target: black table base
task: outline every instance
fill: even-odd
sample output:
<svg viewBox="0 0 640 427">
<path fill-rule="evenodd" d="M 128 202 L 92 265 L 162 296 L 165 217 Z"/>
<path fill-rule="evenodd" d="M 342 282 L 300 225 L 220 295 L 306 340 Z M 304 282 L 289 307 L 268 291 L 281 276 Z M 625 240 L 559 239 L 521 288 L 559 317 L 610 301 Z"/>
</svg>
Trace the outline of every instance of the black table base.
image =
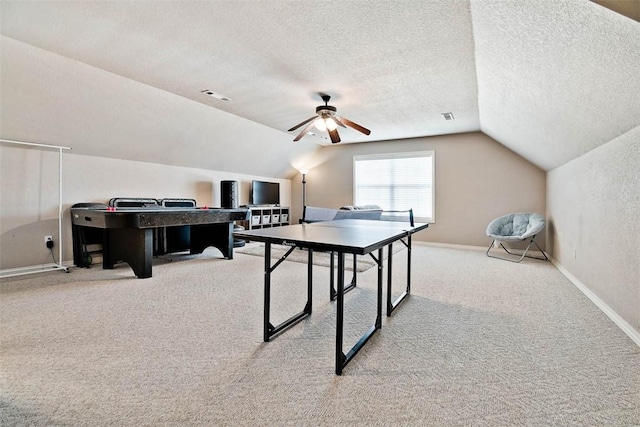
<svg viewBox="0 0 640 427">
<path fill-rule="evenodd" d="M 333 256 L 337 253 L 337 290 L 333 290 L 334 280 L 331 281 L 332 300 L 337 300 L 336 341 L 336 374 L 341 375 L 343 370 L 357 353 L 381 326 L 383 282 L 383 247 L 377 251 L 377 257 L 372 254 L 369 254 L 376 264 L 378 273 L 377 278 L 377 309 L 375 323 L 345 355 L 343 351 L 344 311 L 344 294 L 356 286 L 355 279 L 356 275 L 355 268 L 352 282 L 345 286 L 345 252 L 332 252 L 331 257 L 331 276 L 333 280 L 334 273 Z M 303 310 L 275 326 L 270 321 L 271 294 L 271 273 L 297 248 L 293 245 L 275 264 L 271 265 L 271 242 L 265 242 L 264 287 L 264 317 L 263 330 L 264 341 L 268 342 L 276 336 L 287 330 L 311 315 L 312 309 L 313 253 L 313 249 L 308 249 L 307 276 L 307 299 Z M 392 244 L 388 244 L 387 273 L 387 316 L 391 316 L 394 309 L 410 295 L 411 246 L 410 235 L 408 241 L 400 240 L 408 249 L 408 261 L 407 284 L 406 290 L 394 301 L 392 301 L 392 278 L 393 248 Z"/>
<path fill-rule="evenodd" d="M 112 269 L 117 262 L 125 261 L 139 278 L 152 278 L 152 260 L 154 255 L 161 255 L 176 251 L 187 251 L 191 254 L 199 254 L 211 246 L 217 248 L 225 258 L 232 259 L 234 243 L 234 221 L 247 219 L 248 209 L 226 209 L 214 208 L 208 209 L 152 207 L 154 208 L 120 208 L 111 210 L 104 208 L 71 208 L 74 255 L 74 262 L 78 267 L 89 266 L 87 244 L 102 244 L 103 260 L 103 268 Z"/>
<path fill-rule="evenodd" d="M 410 295 L 411 245 L 411 234 L 428 228 L 428 224 L 405 224 L 380 221 L 352 220 L 338 220 L 318 223 L 292 225 L 283 227 L 237 232 L 235 237 L 264 242 L 265 247 L 264 260 L 264 310 L 263 335 L 265 343 L 272 340 L 275 336 L 289 329 L 312 314 L 313 251 L 319 251 L 332 253 L 329 294 L 331 299 L 336 298 L 336 309 L 335 374 L 340 375 L 348 364 L 382 325 L 383 275 L 383 256 L 385 248 L 389 251 L 387 261 L 387 316 L 391 316 L 392 312 Z M 345 351 L 343 342 L 344 334 L 344 315 L 345 293 L 356 286 L 355 256 L 371 256 L 377 267 L 377 301 L 376 316 L 373 324 L 351 348 Z M 271 323 L 271 297 L 272 273 L 296 248 L 308 250 L 307 273 L 307 300 L 302 310 L 276 326 Z M 407 287 L 396 300 L 392 302 L 393 260 L 393 244 L 396 240 L 408 247 L 407 276 Z M 350 283 L 345 283 L 345 257 L 348 253 L 354 256 L 354 277 Z M 281 244 L 291 247 L 286 253 L 272 265 L 271 252 L 271 244 Z M 337 254 L 337 279 L 334 280 L 334 269 L 333 254 Z"/>
</svg>

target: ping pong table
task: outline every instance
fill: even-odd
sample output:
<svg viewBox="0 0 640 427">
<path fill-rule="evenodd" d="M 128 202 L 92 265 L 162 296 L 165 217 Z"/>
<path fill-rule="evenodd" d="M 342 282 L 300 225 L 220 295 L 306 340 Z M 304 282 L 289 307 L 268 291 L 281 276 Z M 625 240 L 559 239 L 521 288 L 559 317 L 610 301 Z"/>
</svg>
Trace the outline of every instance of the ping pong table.
<svg viewBox="0 0 640 427">
<path fill-rule="evenodd" d="M 337 254 L 337 289 L 336 293 L 337 305 L 335 359 L 335 373 L 340 376 L 344 368 L 381 326 L 383 277 L 383 249 L 388 246 L 387 265 L 387 317 L 410 294 L 411 266 L 411 236 L 417 232 L 427 228 L 428 224 L 411 224 L 403 222 L 347 219 L 306 224 L 301 224 L 236 232 L 235 237 L 255 241 L 264 242 L 264 303 L 263 336 L 265 343 L 309 316 L 312 311 L 312 289 L 313 251 L 331 252 Z M 343 350 L 345 254 L 370 255 L 377 265 L 377 312 L 374 324 L 345 355 Z M 271 290 L 271 274 L 297 247 L 308 250 L 307 277 L 307 301 L 302 311 L 275 326 L 270 322 Z M 401 241 L 408 248 L 407 283 L 406 290 L 394 301 L 392 301 L 392 274 L 393 242 Z M 271 254 L 271 244 L 289 245 L 289 250 L 272 265 Z"/>
</svg>

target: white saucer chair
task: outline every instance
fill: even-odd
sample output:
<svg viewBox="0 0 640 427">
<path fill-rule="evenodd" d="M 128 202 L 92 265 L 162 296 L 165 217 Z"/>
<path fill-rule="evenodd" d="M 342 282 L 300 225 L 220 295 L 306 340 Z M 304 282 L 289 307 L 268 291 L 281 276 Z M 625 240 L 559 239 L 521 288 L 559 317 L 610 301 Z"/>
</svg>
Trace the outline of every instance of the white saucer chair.
<svg viewBox="0 0 640 427">
<path fill-rule="evenodd" d="M 491 237 L 493 240 L 487 251 L 487 256 L 513 262 L 521 262 L 525 257 L 547 261 L 548 259 L 545 253 L 534 240 L 537 234 L 541 232 L 545 226 L 545 220 L 542 215 L 535 213 L 513 213 L 494 219 L 488 226 L 486 232 L 487 236 Z M 528 245 L 521 255 L 510 251 L 504 246 L 503 242 L 520 242 L 524 242 L 528 241 Z M 494 248 L 502 247 L 511 257 L 504 256 L 504 257 L 493 255 L 490 251 Z M 543 257 L 532 256 L 527 254 L 533 244 L 542 253 Z"/>
</svg>

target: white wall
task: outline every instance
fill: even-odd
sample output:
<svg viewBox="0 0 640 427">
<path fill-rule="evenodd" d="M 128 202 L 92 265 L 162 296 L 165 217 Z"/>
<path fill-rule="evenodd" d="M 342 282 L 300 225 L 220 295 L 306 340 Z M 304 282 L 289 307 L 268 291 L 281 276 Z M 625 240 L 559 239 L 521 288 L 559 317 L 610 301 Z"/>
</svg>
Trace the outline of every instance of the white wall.
<svg viewBox="0 0 640 427">
<path fill-rule="evenodd" d="M 249 203 L 250 184 L 253 178 L 281 183 L 281 204 L 288 205 L 291 199 L 291 180 L 157 164 L 64 153 L 63 157 L 63 204 L 64 212 L 63 231 L 64 245 L 63 260 L 72 260 L 72 254 L 69 209 L 73 204 L 83 202 L 106 202 L 113 197 L 195 198 L 199 206 L 220 206 L 220 180 L 238 180 L 240 185 L 239 204 Z M 44 235 L 52 235 L 59 244 L 57 216 L 58 212 L 58 151 L 30 149 L 0 144 L 0 163 L 2 167 L 0 175 L 0 269 L 4 269 L 43 264 L 51 262 L 51 255 L 44 243 Z M 54 252 L 57 259 L 58 253 L 56 247 Z"/>
<path fill-rule="evenodd" d="M 636 330 L 640 331 L 640 126 L 610 142 L 548 173 L 547 182 L 547 203 L 550 226 L 548 230 L 548 242 L 553 258 Z"/>
<path fill-rule="evenodd" d="M 546 180 L 545 172 L 481 132 L 369 143 L 344 144 L 325 148 L 305 165 L 310 168 L 307 178 L 307 205 L 335 208 L 353 204 L 353 155 L 431 150 L 435 151 L 435 163 L 436 207 L 435 221 L 427 230 L 417 234 L 416 240 L 463 245 L 488 246 L 490 241 L 485 232 L 488 223 L 495 218 L 508 213 L 530 211 L 544 214 L 546 207 L 545 202 Z M 293 191 L 292 215 L 297 220 L 302 214 L 301 175 L 292 179 Z M 544 236 L 539 236 L 537 240 L 544 249 Z"/>
</svg>

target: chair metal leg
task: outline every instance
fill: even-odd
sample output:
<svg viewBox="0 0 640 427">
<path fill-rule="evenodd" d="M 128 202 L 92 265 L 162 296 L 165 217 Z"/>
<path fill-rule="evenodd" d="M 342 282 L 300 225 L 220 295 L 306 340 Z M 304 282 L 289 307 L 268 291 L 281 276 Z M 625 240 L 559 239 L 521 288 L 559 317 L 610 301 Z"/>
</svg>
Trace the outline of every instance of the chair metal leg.
<svg viewBox="0 0 640 427">
<path fill-rule="evenodd" d="M 519 259 L 513 259 L 506 257 L 502 257 L 494 255 L 490 253 L 491 248 L 495 245 L 496 239 L 494 239 L 489 247 L 486 252 L 487 256 L 490 257 L 507 261 L 518 263 L 522 261 L 525 257 L 528 258 L 546 261 L 548 261 L 548 258 L 543 250 L 539 246 L 535 241 L 535 236 L 533 236 L 522 254 Z M 532 245 L 535 245 L 542 254 L 543 258 L 530 255 L 527 254 Z M 507 254 L 515 256 L 520 255 L 513 252 L 510 252 L 500 241 L 499 245 Z"/>
</svg>

